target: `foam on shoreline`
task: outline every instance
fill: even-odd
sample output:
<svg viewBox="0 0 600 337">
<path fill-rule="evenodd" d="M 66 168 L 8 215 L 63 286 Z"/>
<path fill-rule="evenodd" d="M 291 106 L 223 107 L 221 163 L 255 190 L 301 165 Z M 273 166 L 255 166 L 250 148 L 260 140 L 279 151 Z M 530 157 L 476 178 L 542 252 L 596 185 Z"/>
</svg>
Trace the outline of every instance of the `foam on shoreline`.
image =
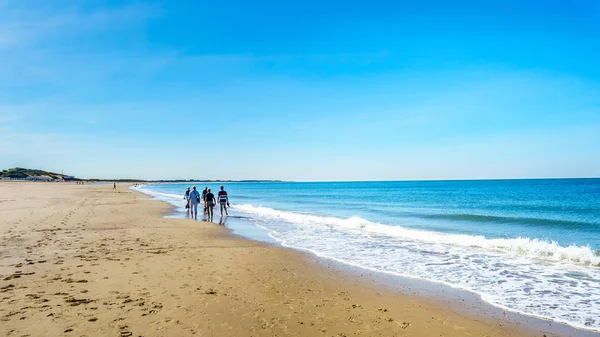
<svg viewBox="0 0 600 337">
<path fill-rule="evenodd" d="M 600 270 L 600 256 L 587 246 L 562 246 L 555 242 L 526 238 L 490 239 L 480 236 L 441 233 L 386 225 L 358 217 L 340 218 L 280 210 L 248 204 L 233 205 L 233 211 L 250 217 L 251 221 L 283 246 L 312 252 L 316 255 L 356 267 L 398 276 L 426 280 L 477 293 L 483 300 L 497 307 L 514 312 L 568 324 L 583 329 L 600 331 L 600 322 L 592 312 L 580 311 L 580 307 L 600 307 Z M 178 207 L 183 207 L 184 203 L 180 195 L 141 190 Z"/>
</svg>

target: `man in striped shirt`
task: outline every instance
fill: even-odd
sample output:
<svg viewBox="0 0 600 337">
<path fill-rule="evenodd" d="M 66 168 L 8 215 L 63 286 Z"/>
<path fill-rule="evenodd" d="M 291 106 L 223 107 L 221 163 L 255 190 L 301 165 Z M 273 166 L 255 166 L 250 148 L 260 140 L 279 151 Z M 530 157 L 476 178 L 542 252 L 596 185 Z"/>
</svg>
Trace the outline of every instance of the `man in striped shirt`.
<svg viewBox="0 0 600 337">
<path fill-rule="evenodd" d="M 223 186 L 221 186 L 219 191 L 218 194 L 218 201 L 220 205 L 220 210 L 221 218 L 223 215 L 223 210 L 225 210 L 225 213 L 228 217 L 227 207 L 229 207 L 229 204 L 227 192 L 225 191 Z"/>
</svg>

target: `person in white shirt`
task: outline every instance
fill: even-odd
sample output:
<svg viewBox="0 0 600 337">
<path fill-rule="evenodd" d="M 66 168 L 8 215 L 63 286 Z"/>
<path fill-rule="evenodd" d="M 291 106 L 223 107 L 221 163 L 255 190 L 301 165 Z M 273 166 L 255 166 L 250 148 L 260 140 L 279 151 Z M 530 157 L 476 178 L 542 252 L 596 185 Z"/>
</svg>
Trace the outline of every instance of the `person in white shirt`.
<svg viewBox="0 0 600 337">
<path fill-rule="evenodd" d="M 193 186 L 189 196 L 190 200 L 190 208 L 193 219 L 197 219 L 198 211 L 198 205 L 200 201 L 200 196 L 201 198 L 200 192 L 197 191 L 196 186 Z"/>
</svg>

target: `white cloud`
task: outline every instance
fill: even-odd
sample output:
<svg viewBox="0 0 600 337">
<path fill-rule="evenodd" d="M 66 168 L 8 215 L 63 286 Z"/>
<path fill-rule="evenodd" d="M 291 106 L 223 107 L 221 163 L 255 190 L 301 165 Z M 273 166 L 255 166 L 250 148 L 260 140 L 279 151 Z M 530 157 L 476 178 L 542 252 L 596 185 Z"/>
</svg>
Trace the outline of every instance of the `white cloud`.
<svg viewBox="0 0 600 337">
<path fill-rule="evenodd" d="M 156 67 L 157 58 L 144 56 L 141 52 L 136 55 L 128 54 L 120 48 L 109 48 L 105 45 L 102 52 L 85 47 L 98 44 L 106 33 L 117 34 L 121 37 L 127 36 L 130 41 L 143 36 L 143 27 L 146 22 L 161 13 L 159 7 L 135 3 L 137 4 L 90 9 L 86 2 L 75 3 L 67 2 L 36 3 L 28 1 L 12 1 L 0 8 L 0 87 L 9 88 L 17 88 L 29 85 L 51 84 L 68 85 L 82 81 L 89 83 L 108 78 L 114 73 L 137 69 L 136 65 L 149 69 Z M 104 39 L 104 43 L 112 43 L 110 38 Z M 8 96 L 9 92 L 4 91 L 2 96 Z"/>
<path fill-rule="evenodd" d="M 113 8 L 104 8 L 99 10 L 87 11 L 82 10 L 80 6 L 73 5 L 48 8 L 33 6 L 25 8 L 21 7 L 13 7 L 5 5 L 0 15 L 0 49 L 5 48 L 31 47 L 40 44 L 54 43 L 58 40 L 69 38 L 85 36 L 86 34 L 95 33 L 105 30 L 114 30 L 126 25 L 138 24 L 158 13 L 157 7 L 136 4 Z"/>
</svg>

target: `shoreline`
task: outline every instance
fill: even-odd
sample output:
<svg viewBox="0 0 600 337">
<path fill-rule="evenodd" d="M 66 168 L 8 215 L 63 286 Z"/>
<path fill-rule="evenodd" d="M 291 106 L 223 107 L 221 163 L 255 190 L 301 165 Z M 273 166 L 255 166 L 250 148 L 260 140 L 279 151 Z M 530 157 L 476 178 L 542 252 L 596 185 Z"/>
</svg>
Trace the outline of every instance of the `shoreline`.
<svg viewBox="0 0 600 337">
<path fill-rule="evenodd" d="M 458 288 L 446 283 L 391 273 L 381 271 L 356 265 L 318 254 L 310 250 L 292 246 L 286 246 L 279 241 L 269 236 L 270 240 L 257 239 L 255 235 L 246 235 L 236 232 L 238 228 L 225 227 L 231 235 L 246 240 L 261 242 L 277 248 L 291 250 L 302 255 L 316 265 L 323 265 L 329 269 L 332 265 L 341 272 L 348 273 L 349 278 L 368 277 L 367 282 L 371 282 L 377 286 L 393 292 L 430 299 L 437 303 L 442 303 L 449 306 L 453 310 L 478 319 L 492 319 L 498 322 L 505 321 L 509 324 L 521 327 L 528 333 L 533 333 L 537 331 L 558 336 L 566 336 L 589 337 L 600 336 L 600 331 L 582 328 L 547 318 L 521 312 L 493 304 L 483 299 L 481 295 L 468 289 Z M 171 210 L 164 218 L 172 218 L 188 219 L 177 207 L 165 201 L 157 199 L 153 196 L 132 188 L 136 192 L 162 202 L 170 206 Z M 258 231 L 264 231 L 268 237 L 266 229 L 257 227 Z M 202 222 L 206 221 L 196 220 Z"/>
<path fill-rule="evenodd" d="M 172 206 L 122 186 L 115 191 L 105 186 L 0 183 L 1 243 L 0 247 L 1 333 L 8 336 L 68 335 L 81 336 L 193 336 L 288 336 L 295 335 L 318 336 L 481 336 L 569 336 L 531 327 L 526 317 L 519 317 L 515 323 L 506 318 L 474 317 L 453 307 L 458 301 L 450 297 L 446 303 L 425 297 L 405 282 L 387 282 L 382 275 L 340 267 L 334 262 L 294 250 L 242 238 L 217 225 L 188 219 L 163 219 Z M 584 331 L 573 328 L 572 336 L 584 336 Z M 392 286 L 404 289 L 405 293 L 395 291 Z"/>
</svg>

